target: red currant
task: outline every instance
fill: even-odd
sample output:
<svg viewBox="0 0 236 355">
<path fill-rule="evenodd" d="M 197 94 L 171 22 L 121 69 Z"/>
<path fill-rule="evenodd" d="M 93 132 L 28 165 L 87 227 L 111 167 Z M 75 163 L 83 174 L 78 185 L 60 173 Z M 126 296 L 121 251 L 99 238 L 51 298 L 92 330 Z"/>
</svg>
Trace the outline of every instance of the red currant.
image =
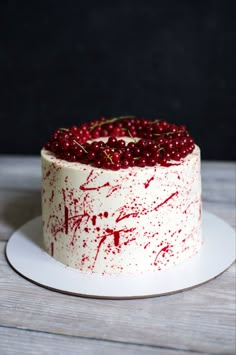
<svg viewBox="0 0 236 355">
<path fill-rule="evenodd" d="M 56 157 L 73 162 L 77 161 L 84 164 L 90 164 L 99 168 L 117 170 L 135 166 L 141 167 L 148 166 L 153 166 L 157 164 L 165 165 L 172 160 L 179 161 L 192 153 L 195 147 L 194 141 L 184 125 L 178 125 L 159 120 L 153 121 L 142 118 L 138 119 L 126 116 L 128 117 L 118 117 L 106 119 L 102 117 L 89 123 L 84 123 L 78 126 L 74 125 L 69 128 L 61 128 L 54 131 L 49 141 L 45 143 L 44 148 L 54 153 Z M 98 139 L 101 137 L 108 137 L 108 142 L 98 141 L 88 142 L 92 139 Z M 134 139 L 126 144 L 126 140 L 117 138 L 125 136 Z"/>
</svg>

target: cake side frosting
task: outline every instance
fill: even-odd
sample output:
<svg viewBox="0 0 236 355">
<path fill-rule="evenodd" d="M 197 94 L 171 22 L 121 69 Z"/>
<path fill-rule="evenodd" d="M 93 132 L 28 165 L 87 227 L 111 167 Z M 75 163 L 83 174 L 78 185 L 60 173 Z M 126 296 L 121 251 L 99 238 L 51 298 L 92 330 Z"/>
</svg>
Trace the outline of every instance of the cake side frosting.
<svg viewBox="0 0 236 355">
<path fill-rule="evenodd" d="M 200 150 L 196 145 L 194 151 L 183 159 L 167 166 L 160 165 L 140 167 L 131 167 L 114 171 L 95 167 L 77 162 L 69 162 L 55 157 L 53 153 L 43 149 L 41 153 L 42 161 L 42 211 L 44 242 L 47 252 L 59 261 L 67 265 L 85 272 L 94 272 L 104 274 L 114 274 L 139 273 L 149 271 L 157 271 L 172 267 L 195 255 L 201 248 L 201 186 L 200 163 Z"/>
</svg>

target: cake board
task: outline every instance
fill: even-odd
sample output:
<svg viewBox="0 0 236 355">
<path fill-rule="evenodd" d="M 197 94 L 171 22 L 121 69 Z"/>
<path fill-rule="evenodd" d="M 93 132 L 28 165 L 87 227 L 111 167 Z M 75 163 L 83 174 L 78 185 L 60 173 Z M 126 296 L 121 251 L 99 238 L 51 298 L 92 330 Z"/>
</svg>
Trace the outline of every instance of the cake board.
<svg viewBox="0 0 236 355">
<path fill-rule="evenodd" d="M 147 272 L 137 275 L 100 275 L 93 273 L 82 273 L 81 271 L 68 267 L 51 257 L 43 248 L 42 225 L 41 216 L 33 219 L 25 224 L 14 232 L 8 242 L 6 249 L 6 256 L 9 263 L 15 271 L 30 281 L 46 288 L 63 293 L 86 297 L 116 299 L 125 299 L 153 297 L 170 294 L 186 290 L 200 285 L 216 277 L 230 267 L 235 260 L 235 232 L 226 222 L 212 214 L 204 210 L 203 213 L 203 244 L 200 253 L 190 260 L 184 262 L 170 269 L 156 272 Z"/>
</svg>

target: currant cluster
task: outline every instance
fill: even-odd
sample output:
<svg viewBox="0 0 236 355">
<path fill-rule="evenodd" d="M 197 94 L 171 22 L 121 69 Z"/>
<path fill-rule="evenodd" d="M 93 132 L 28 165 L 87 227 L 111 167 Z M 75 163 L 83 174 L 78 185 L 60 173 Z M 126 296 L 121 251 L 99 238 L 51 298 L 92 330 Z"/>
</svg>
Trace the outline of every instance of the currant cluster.
<svg viewBox="0 0 236 355">
<path fill-rule="evenodd" d="M 174 161 L 179 161 L 184 158 L 194 150 L 194 141 L 190 136 L 184 125 L 179 126 L 160 120 L 137 119 L 132 116 L 122 116 L 109 119 L 101 118 L 98 120 L 69 128 L 65 128 L 57 129 L 52 135 L 49 141 L 45 144 L 44 148 L 54 153 L 57 158 L 73 162 L 79 162 L 97 167 L 108 169 L 117 170 L 135 166 L 139 167 L 160 165 L 167 166 L 172 165 Z M 107 136 L 107 140 L 98 140 Z M 129 137 L 129 140 L 122 139 L 122 137 Z"/>
</svg>

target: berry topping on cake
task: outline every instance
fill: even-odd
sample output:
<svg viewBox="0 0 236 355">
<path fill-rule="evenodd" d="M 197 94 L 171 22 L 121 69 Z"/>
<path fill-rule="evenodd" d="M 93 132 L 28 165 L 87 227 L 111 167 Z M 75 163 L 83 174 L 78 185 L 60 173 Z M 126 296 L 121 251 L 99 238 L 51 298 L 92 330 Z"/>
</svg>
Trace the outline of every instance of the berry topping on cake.
<svg viewBox="0 0 236 355">
<path fill-rule="evenodd" d="M 167 166 L 184 158 L 194 150 L 195 145 L 193 139 L 187 131 L 185 126 L 172 124 L 163 120 L 159 120 L 138 119 L 133 116 L 121 116 L 108 119 L 103 117 L 98 120 L 67 128 L 59 128 L 54 132 L 49 140 L 44 146 L 45 149 L 54 153 L 57 158 L 72 162 L 78 162 L 91 165 L 95 167 L 114 170 L 124 169 L 135 166 L 141 167 L 158 165 Z"/>
</svg>

